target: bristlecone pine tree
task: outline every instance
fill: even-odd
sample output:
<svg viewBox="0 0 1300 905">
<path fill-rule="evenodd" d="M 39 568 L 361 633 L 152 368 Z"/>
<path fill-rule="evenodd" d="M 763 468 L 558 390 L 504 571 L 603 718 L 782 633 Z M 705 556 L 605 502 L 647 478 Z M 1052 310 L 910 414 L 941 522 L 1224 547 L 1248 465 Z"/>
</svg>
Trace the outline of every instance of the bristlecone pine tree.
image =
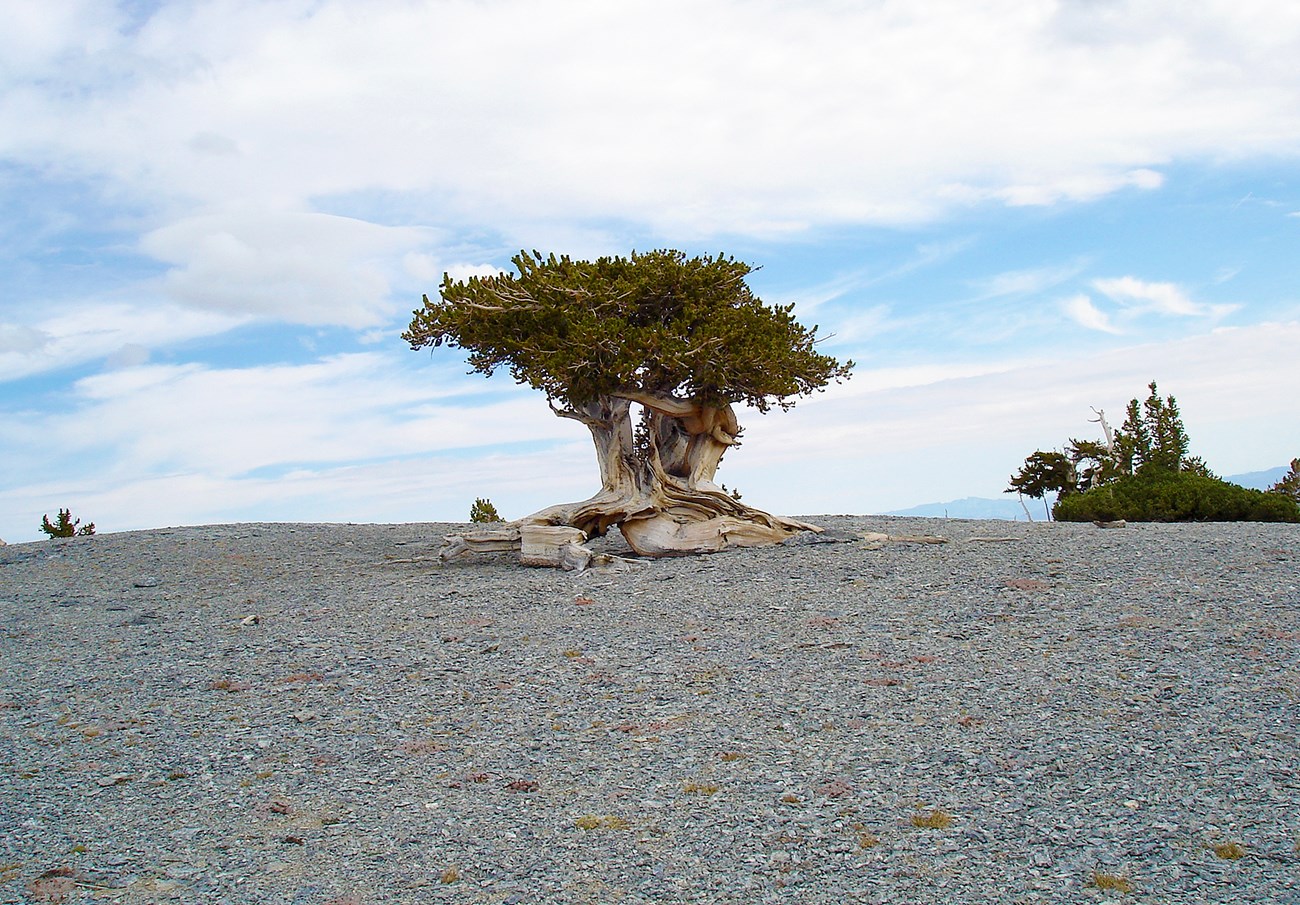
<svg viewBox="0 0 1300 905">
<path fill-rule="evenodd" d="M 713 482 L 722 455 L 738 443 L 742 432 L 733 405 L 745 403 L 765 413 L 774 404 L 788 410 L 796 398 L 848 377 L 852 365 L 814 351 L 816 327 L 807 330 L 793 319 L 792 306 L 765 306 L 745 284 L 751 267 L 726 256 L 688 258 L 679 251 L 664 250 L 589 261 L 522 252 L 511 260 L 518 272 L 456 281 L 445 275 L 437 302 L 426 297 L 403 336 L 414 349 L 451 345 L 466 350 L 473 370 L 489 376 L 503 366 L 517 380 L 543 392 L 556 415 L 585 424 L 595 442 L 601 489 L 586 501 L 550 506 L 515 524 L 577 527 L 591 538 L 617 526 L 637 554 L 655 556 L 715 551 L 726 547 L 771 544 L 814 526 L 769 514 L 742 503 Z M 638 424 L 633 424 L 633 405 L 643 409 Z"/>
</svg>

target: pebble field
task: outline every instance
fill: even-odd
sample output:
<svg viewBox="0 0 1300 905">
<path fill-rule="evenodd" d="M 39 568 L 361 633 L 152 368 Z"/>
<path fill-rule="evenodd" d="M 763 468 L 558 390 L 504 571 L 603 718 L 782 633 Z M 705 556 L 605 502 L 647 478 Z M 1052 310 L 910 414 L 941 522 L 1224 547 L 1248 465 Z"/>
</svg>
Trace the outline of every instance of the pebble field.
<svg viewBox="0 0 1300 905">
<path fill-rule="evenodd" d="M 392 903 L 1229 903 L 1300 903 L 1300 526 L 1247 524 L 1089 525 L 820 515 L 828 533 L 784 545 L 575 573 L 521 567 L 507 554 L 438 562 L 441 537 L 467 526 L 238 524 L 101 535 L 0 547 L 0 902 L 381 904 Z"/>
</svg>

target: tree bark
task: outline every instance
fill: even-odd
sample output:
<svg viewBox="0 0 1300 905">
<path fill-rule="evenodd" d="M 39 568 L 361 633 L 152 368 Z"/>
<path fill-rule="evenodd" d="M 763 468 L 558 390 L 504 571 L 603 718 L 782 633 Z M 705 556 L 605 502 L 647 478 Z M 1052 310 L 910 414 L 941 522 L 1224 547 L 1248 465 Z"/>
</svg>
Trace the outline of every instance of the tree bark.
<svg viewBox="0 0 1300 905">
<path fill-rule="evenodd" d="M 726 548 L 774 544 L 802 531 L 821 531 L 816 526 L 772 515 L 744 504 L 712 482 L 724 453 L 737 444 L 741 430 L 731 405 L 713 406 L 668 395 L 635 394 L 608 396 L 582 406 L 553 409 L 557 415 L 579 421 L 588 427 L 595 445 L 601 480 L 600 491 L 585 501 L 550 506 L 520 520 L 514 526 L 566 526 L 581 530 L 589 538 L 603 535 L 617 525 L 630 547 L 639 555 L 654 557 L 716 552 Z M 509 543 L 509 529 L 496 529 L 493 539 L 483 538 L 476 548 L 472 535 L 449 544 L 443 555 L 497 549 Z M 646 411 L 639 431 L 632 427 L 631 404 L 641 404 Z"/>
</svg>

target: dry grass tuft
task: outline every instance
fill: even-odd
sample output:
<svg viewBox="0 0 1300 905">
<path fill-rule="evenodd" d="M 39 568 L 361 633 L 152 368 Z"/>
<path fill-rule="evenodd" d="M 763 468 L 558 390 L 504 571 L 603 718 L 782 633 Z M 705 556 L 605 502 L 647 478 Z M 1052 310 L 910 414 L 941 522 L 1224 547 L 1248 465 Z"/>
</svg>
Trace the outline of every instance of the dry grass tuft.
<svg viewBox="0 0 1300 905">
<path fill-rule="evenodd" d="M 1217 857 L 1226 860 L 1238 860 L 1244 857 L 1247 853 L 1245 847 L 1238 843 L 1234 842 L 1227 842 L 1213 845 L 1212 849 Z"/>
<path fill-rule="evenodd" d="M 688 781 L 683 784 L 683 792 L 686 794 L 694 794 L 710 796 L 718 792 L 720 788 L 717 784 L 704 782 Z"/>
<path fill-rule="evenodd" d="M 575 826 L 581 829 L 588 830 L 602 829 L 617 830 L 627 829 L 629 825 L 625 819 L 612 815 L 585 815 L 575 819 Z"/>
<path fill-rule="evenodd" d="M 921 828 L 936 829 L 947 829 L 952 825 L 953 819 L 951 815 L 941 809 L 935 809 L 925 813 L 914 813 L 910 819 L 911 825 Z"/>
<path fill-rule="evenodd" d="M 1126 894 L 1132 894 L 1135 890 L 1135 886 L 1128 878 L 1122 875 L 1112 874 L 1099 871 L 1094 871 L 1092 879 L 1092 885 L 1099 890 L 1111 890 Z"/>
</svg>

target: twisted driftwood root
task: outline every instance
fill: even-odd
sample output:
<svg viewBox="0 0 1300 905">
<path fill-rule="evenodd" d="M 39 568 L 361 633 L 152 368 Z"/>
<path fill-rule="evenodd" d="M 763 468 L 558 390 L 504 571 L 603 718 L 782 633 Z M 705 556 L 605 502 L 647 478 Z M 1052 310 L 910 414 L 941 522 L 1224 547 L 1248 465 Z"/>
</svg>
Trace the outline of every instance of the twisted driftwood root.
<svg viewBox="0 0 1300 905">
<path fill-rule="evenodd" d="M 583 543 L 588 537 L 579 528 L 521 523 L 512 523 L 498 527 L 481 529 L 472 533 L 447 536 L 438 557 L 444 562 L 463 555 L 508 552 L 516 552 L 522 565 L 559 568 L 565 571 L 582 571 L 595 567 L 622 567 L 636 561 L 590 550 Z"/>
<path fill-rule="evenodd" d="M 634 561 L 591 550 L 583 544 L 592 536 L 599 536 L 615 524 L 637 556 L 656 558 L 719 552 L 730 547 L 752 547 L 778 544 L 801 532 L 822 532 L 818 526 L 775 516 L 741 505 L 722 494 L 709 494 L 696 498 L 705 500 L 704 506 L 679 504 L 669 509 L 598 498 L 584 503 L 551 507 L 519 521 L 447 537 L 439 555 L 443 562 L 463 555 L 509 552 L 517 553 L 522 564 L 578 571 L 595 566 L 619 565 Z M 715 496 L 727 502 L 720 507 Z"/>
</svg>

